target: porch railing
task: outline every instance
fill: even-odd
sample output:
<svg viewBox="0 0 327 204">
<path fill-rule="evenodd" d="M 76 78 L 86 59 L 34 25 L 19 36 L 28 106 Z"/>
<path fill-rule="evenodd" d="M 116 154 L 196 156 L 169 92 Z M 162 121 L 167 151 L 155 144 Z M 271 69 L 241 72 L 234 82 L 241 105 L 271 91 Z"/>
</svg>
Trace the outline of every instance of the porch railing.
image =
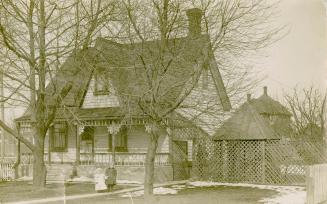
<svg viewBox="0 0 327 204">
<path fill-rule="evenodd" d="M 20 164 L 32 164 L 33 162 L 33 157 L 32 153 L 22 153 L 20 157 Z M 47 163 L 48 161 L 48 154 L 46 151 L 44 154 L 44 162 Z"/>
<path fill-rule="evenodd" d="M 115 161 L 116 159 L 115 165 L 120 166 L 144 166 L 145 164 L 146 153 L 136 153 L 124 152 L 120 152 L 115 154 Z M 113 163 L 113 157 L 112 153 L 108 152 L 106 153 L 95 153 L 94 155 L 94 159 L 92 158 L 92 154 L 90 153 L 80 153 L 80 161 L 81 165 L 109 165 Z M 170 164 L 169 159 L 169 153 L 157 153 L 155 157 L 155 166 L 163 166 L 168 165 Z M 21 155 L 21 164 L 32 164 L 33 162 L 33 155 L 30 153 L 24 153 L 22 154 Z M 46 152 L 44 156 L 44 160 L 47 164 L 48 160 L 48 155 Z"/>
<path fill-rule="evenodd" d="M 14 177 L 14 168 L 13 170 L 14 161 L 2 160 L 0 162 L 0 181 L 4 181 L 13 179 Z"/>
<path fill-rule="evenodd" d="M 145 164 L 146 153 L 121 153 L 121 152 L 115 154 L 115 165 L 120 166 L 144 166 Z M 112 153 L 95 153 L 94 157 L 94 161 L 92 158 L 92 155 L 88 153 L 81 153 L 80 159 L 82 165 L 94 165 L 92 164 L 101 165 L 108 165 L 113 163 L 113 157 Z M 168 165 L 170 164 L 169 159 L 169 153 L 157 153 L 155 157 L 155 166 L 163 166 Z"/>
</svg>

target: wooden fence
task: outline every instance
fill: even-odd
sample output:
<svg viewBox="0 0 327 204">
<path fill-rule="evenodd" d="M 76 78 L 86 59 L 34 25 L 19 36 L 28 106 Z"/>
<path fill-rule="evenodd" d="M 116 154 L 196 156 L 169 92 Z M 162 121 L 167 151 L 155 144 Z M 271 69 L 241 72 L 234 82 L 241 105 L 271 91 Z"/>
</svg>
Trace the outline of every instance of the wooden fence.
<svg viewBox="0 0 327 204">
<path fill-rule="evenodd" d="M 0 181 L 5 181 L 10 180 L 14 178 L 14 171 L 13 167 L 14 163 L 12 162 L 0 162 Z"/>
<path fill-rule="evenodd" d="M 318 164 L 316 165 L 312 165 L 307 167 L 306 172 L 306 178 L 307 184 L 306 182 L 307 190 L 307 204 L 314 204 L 323 203 L 327 202 L 327 164 Z"/>
</svg>

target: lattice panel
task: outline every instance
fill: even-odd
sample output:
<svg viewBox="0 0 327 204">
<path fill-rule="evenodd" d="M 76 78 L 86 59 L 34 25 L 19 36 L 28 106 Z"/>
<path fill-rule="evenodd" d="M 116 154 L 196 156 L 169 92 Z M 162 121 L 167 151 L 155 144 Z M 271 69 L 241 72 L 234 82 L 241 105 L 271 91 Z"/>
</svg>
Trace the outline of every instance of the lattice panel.
<svg viewBox="0 0 327 204">
<path fill-rule="evenodd" d="M 208 150 L 207 146 L 208 144 L 209 148 L 211 143 L 207 140 L 203 139 L 199 139 L 198 141 L 197 139 L 193 145 L 193 160 L 192 173 L 192 177 L 197 179 L 204 180 L 209 180 L 210 175 L 211 176 L 209 171 L 208 170 L 209 165 L 208 154 L 209 153 Z"/>
<path fill-rule="evenodd" d="M 322 154 L 325 145 L 315 143 L 302 141 L 266 140 L 256 140 L 246 141 L 242 140 L 224 141 L 214 141 L 207 139 L 198 139 L 194 145 L 193 149 L 194 153 L 193 167 L 192 172 L 194 177 L 198 179 L 225 182 L 239 182 L 252 183 L 275 184 L 302 185 L 305 183 L 305 166 L 313 163 L 322 162 L 326 162 L 326 155 Z"/>
<path fill-rule="evenodd" d="M 263 165 L 262 158 L 262 152 L 261 148 L 260 141 L 230 141 L 227 143 L 228 153 L 228 158 L 227 162 L 228 170 L 228 180 L 231 182 L 245 182 L 258 183 L 262 181 L 262 163 Z"/>
<path fill-rule="evenodd" d="M 263 156 L 262 158 L 261 147 L 258 141 L 244 141 L 240 142 L 230 141 L 231 142 L 215 141 L 213 142 L 208 140 L 204 141 L 202 140 L 197 143 L 195 153 L 196 157 L 193 164 L 194 172 L 199 178 L 206 180 L 211 180 L 223 182 L 249 182 L 256 183 L 260 182 L 262 178 L 261 173 L 263 169 L 262 162 Z"/>
<path fill-rule="evenodd" d="M 277 184 L 305 184 L 305 177 L 304 162 L 298 153 L 296 147 L 289 142 L 275 141 L 271 141 L 266 144 L 266 152 L 265 156 L 266 160 L 266 183 Z"/>
</svg>

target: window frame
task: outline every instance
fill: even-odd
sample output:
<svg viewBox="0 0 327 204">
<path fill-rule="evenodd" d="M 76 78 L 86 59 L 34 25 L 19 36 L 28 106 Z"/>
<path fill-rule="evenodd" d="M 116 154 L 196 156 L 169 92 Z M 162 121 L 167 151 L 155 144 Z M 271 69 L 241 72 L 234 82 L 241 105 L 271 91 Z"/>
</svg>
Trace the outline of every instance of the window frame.
<svg viewBox="0 0 327 204">
<path fill-rule="evenodd" d="M 119 137 L 124 137 L 122 138 L 121 138 L 123 142 L 123 146 L 115 146 L 115 152 L 128 152 L 128 141 L 127 137 L 128 139 L 127 128 L 124 126 L 123 126 L 116 135 L 115 138 L 116 140 L 118 136 Z M 112 149 L 112 134 L 108 133 L 108 152 L 113 152 Z"/>
<path fill-rule="evenodd" d="M 67 152 L 68 150 L 68 127 L 67 122 L 56 122 L 55 124 L 51 126 L 50 132 L 51 142 L 51 152 Z M 65 130 L 62 132 L 64 135 L 64 146 L 62 147 L 55 147 L 56 127 L 54 126 L 59 125 L 57 124 L 64 125 L 59 129 L 63 130 L 61 129 Z"/>
<path fill-rule="evenodd" d="M 103 70 L 95 70 L 94 79 L 94 92 L 93 92 L 95 96 L 102 95 L 108 95 L 109 93 L 109 78 L 107 73 Z M 101 82 L 100 77 L 101 74 L 103 78 L 104 76 L 104 81 L 105 81 L 103 85 L 104 88 L 102 89 L 100 89 L 99 84 Z"/>
</svg>

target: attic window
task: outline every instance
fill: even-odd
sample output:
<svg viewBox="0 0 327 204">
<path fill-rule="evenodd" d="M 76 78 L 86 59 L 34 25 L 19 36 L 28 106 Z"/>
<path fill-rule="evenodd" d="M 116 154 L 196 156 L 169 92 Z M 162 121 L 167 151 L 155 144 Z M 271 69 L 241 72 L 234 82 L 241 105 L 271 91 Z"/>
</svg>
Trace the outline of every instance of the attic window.
<svg viewBox="0 0 327 204">
<path fill-rule="evenodd" d="M 100 70 L 95 72 L 95 80 L 94 95 L 107 95 L 109 92 L 109 85 L 108 76 L 105 72 Z"/>
</svg>

